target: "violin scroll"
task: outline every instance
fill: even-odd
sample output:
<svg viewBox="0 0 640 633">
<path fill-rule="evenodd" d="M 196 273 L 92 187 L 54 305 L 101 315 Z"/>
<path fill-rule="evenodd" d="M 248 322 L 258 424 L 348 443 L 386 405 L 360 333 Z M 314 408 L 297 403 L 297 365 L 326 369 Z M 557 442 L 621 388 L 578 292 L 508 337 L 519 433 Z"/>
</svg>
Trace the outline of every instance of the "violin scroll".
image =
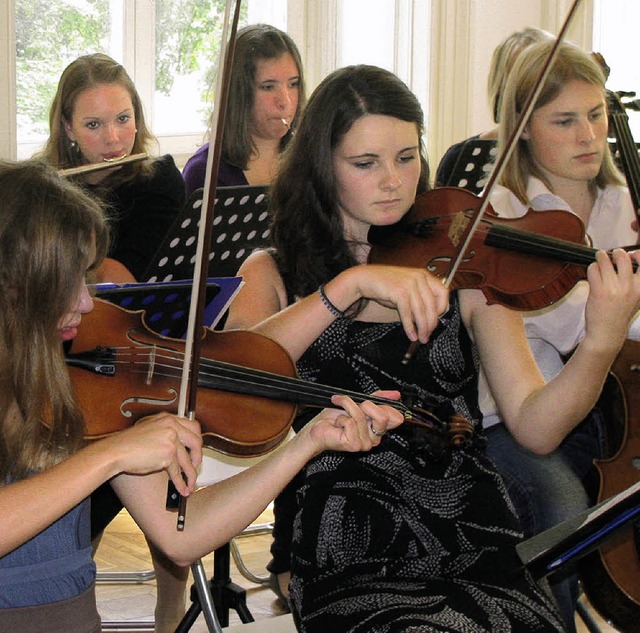
<svg viewBox="0 0 640 633">
<path fill-rule="evenodd" d="M 473 436 L 474 430 L 472 425 L 468 419 L 458 415 L 452 415 L 449 424 L 449 439 L 451 446 L 458 448 L 470 445 Z"/>
</svg>

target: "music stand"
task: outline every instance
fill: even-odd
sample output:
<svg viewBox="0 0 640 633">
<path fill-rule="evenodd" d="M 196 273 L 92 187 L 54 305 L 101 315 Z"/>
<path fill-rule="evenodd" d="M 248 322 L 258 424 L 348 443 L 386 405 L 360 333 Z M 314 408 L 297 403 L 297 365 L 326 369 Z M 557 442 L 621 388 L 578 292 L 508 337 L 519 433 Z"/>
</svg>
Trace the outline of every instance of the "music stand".
<svg viewBox="0 0 640 633">
<path fill-rule="evenodd" d="M 208 272 L 209 277 L 234 277 L 240 265 L 254 250 L 268 245 L 269 225 L 267 186 L 218 187 L 216 191 L 211 247 Z M 142 278 L 149 282 L 193 279 L 200 216 L 202 204 L 203 189 L 198 189 L 190 196 L 146 270 Z"/>
<path fill-rule="evenodd" d="M 131 311 L 145 310 L 145 323 L 154 331 L 164 336 L 183 339 L 186 334 L 188 317 L 192 291 L 192 280 L 180 280 L 172 282 L 131 283 L 123 284 L 99 284 L 95 286 L 96 297 L 103 298 Z M 242 285 L 241 279 L 237 277 L 223 278 L 208 278 L 206 291 L 205 324 L 212 328 L 217 324 Z"/>
<path fill-rule="evenodd" d="M 598 547 L 630 522 L 640 518 L 640 481 L 620 493 L 569 519 L 517 545 L 516 550 L 523 564 L 530 570 L 534 577 L 539 578 L 552 574 L 575 562 Z"/>
<path fill-rule="evenodd" d="M 446 185 L 468 189 L 477 195 L 481 193 L 489 178 L 497 152 L 496 141 L 487 139 L 470 139 L 463 144 L 451 174 Z"/>
</svg>

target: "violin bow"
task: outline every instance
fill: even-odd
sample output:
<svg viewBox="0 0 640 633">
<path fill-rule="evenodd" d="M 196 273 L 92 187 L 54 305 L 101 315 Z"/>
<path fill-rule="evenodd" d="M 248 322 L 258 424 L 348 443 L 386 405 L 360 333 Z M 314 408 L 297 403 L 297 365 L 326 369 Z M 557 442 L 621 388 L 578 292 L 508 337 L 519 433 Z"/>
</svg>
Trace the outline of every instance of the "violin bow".
<svg viewBox="0 0 640 633">
<path fill-rule="evenodd" d="M 478 197 L 483 201 L 473 217 L 468 220 L 466 228 L 462 235 L 459 251 L 453 261 L 444 284 L 449 288 L 466 252 L 474 234 L 484 216 L 489 203 L 489 196 L 495 184 L 501 177 L 507 162 L 510 158 L 527 123 L 547 79 L 558 52 L 559 47 L 563 40 L 580 3 L 580 0 L 575 0 L 561 28 L 539 76 L 533 88 L 526 101 L 516 126 L 509 137 L 504 150 L 497 160 L 486 187 Z"/>
<path fill-rule="evenodd" d="M 222 73 L 218 72 L 216 87 L 216 97 L 212 119 L 212 126 L 215 135 L 210 139 L 203 195 L 203 203 L 200 217 L 193 283 L 186 338 L 184 360 L 178 405 L 178 416 L 195 419 L 197 392 L 197 379 L 201 356 L 201 345 L 202 337 L 197 334 L 203 330 L 206 295 L 206 286 L 214 213 L 217 176 L 220 163 L 225 114 L 227 105 L 235 39 L 240 15 L 241 0 L 235 0 L 235 9 L 231 26 L 229 28 L 231 3 L 226 1 L 224 26 L 218 67 L 223 69 Z M 186 498 L 178 494 L 174 485 L 170 481 L 167 497 L 167 509 L 178 508 L 177 531 L 183 531 L 186 519 Z"/>
</svg>

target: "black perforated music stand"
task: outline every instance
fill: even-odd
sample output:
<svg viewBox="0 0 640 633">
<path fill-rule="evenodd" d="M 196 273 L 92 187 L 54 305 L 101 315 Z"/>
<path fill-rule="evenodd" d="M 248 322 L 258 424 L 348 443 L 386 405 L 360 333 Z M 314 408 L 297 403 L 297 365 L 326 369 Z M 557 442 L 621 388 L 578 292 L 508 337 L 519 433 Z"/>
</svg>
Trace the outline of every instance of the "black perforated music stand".
<svg viewBox="0 0 640 633">
<path fill-rule="evenodd" d="M 483 190 L 489 178 L 497 152 L 495 140 L 481 139 L 470 139 L 464 143 L 456 161 L 452 172 L 446 185 L 468 189 L 477 195 Z"/>
<path fill-rule="evenodd" d="M 269 227 L 269 218 L 267 210 L 267 186 L 218 187 L 216 191 L 208 277 L 230 277 L 235 275 L 239 267 L 252 251 L 268 245 Z M 203 190 L 199 189 L 191 195 L 146 270 L 143 278 L 148 282 L 193 279 Z"/>
<path fill-rule="evenodd" d="M 516 549 L 521 560 L 537 579 L 558 571 L 564 567 L 575 562 L 592 551 L 623 528 L 640 517 L 640 481 L 620 493 L 573 517 L 517 545 Z"/>
</svg>

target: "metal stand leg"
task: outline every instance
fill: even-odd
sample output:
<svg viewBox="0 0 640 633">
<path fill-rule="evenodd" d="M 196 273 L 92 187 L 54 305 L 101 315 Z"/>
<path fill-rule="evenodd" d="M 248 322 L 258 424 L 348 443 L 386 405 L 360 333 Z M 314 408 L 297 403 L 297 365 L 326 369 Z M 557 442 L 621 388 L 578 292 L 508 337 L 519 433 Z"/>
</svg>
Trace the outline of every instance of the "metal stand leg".
<svg viewBox="0 0 640 633">
<path fill-rule="evenodd" d="M 596 621 L 585 601 L 584 594 L 581 594 L 576 605 L 576 611 L 590 633 L 602 633 L 602 630 Z"/>
<path fill-rule="evenodd" d="M 235 564 L 242 576 L 251 582 L 263 586 L 269 586 L 269 576 L 260 576 L 255 574 L 248 569 L 243 560 L 236 541 L 240 538 L 253 535 L 270 534 L 273 529 L 273 523 L 264 523 L 262 524 L 252 525 L 245 529 L 243 532 L 229 542 L 232 557 Z"/>
<path fill-rule="evenodd" d="M 192 603 L 175 633 L 187 633 L 202 610 L 210 632 L 221 633 L 221 627 L 229 626 L 229 608 L 235 609 L 243 623 L 253 622 L 254 620 L 246 604 L 246 593 L 244 589 L 230 580 L 230 548 L 227 544 L 214 551 L 214 573 L 210 582 L 207 581 L 201 561 L 191 567 L 197 592 L 191 591 L 191 597 Z"/>
</svg>

